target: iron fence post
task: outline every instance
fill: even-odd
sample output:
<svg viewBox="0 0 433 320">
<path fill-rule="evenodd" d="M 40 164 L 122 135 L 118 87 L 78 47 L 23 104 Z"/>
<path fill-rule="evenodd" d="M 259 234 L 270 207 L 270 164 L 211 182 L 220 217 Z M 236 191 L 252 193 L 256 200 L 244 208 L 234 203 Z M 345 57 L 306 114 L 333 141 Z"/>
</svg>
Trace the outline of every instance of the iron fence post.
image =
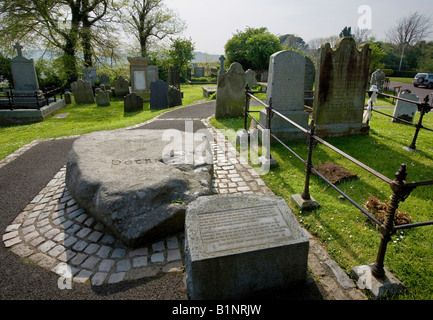
<svg viewBox="0 0 433 320">
<path fill-rule="evenodd" d="M 302 199 L 307 200 L 311 200 L 311 196 L 309 190 L 312 165 L 312 152 L 314 148 L 314 140 L 315 128 L 314 121 L 311 121 L 309 135 L 308 157 L 307 159 L 306 166 L 306 177 L 304 186 L 304 190 L 301 195 Z"/>
<path fill-rule="evenodd" d="M 418 105 L 418 109 L 420 113 L 420 117 L 417 126 L 416 124 L 416 129 L 415 134 L 411 143 L 409 147 L 408 148 L 412 150 L 416 150 L 416 143 L 419 132 L 423 127 L 422 124 L 424 115 L 432 109 L 432 108 L 428 103 L 429 99 L 428 94 L 425 98 L 423 103 Z"/>
<path fill-rule="evenodd" d="M 411 191 L 406 186 L 405 180 L 407 176 L 406 164 L 402 164 L 400 168 L 395 175 L 395 179 L 391 182 L 390 186 L 393 193 L 390 205 L 386 213 L 385 221 L 380 228 L 381 230 L 381 240 L 376 260 L 372 267 L 372 272 L 373 276 L 379 279 L 385 277 L 384 262 L 387 245 L 393 235 L 395 234 L 394 221 L 395 214 L 400 202 L 405 200 Z"/>
<path fill-rule="evenodd" d="M 245 102 L 244 122 L 244 128 L 247 132 L 248 130 L 247 128 L 248 116 L 250 104 L 250 99 L 251 99 L 249 95 L 248 96 L 249 90 L 249 85 L 247 84 L 245 88 L 245 93 L 246 97 Z"/>
</svg>

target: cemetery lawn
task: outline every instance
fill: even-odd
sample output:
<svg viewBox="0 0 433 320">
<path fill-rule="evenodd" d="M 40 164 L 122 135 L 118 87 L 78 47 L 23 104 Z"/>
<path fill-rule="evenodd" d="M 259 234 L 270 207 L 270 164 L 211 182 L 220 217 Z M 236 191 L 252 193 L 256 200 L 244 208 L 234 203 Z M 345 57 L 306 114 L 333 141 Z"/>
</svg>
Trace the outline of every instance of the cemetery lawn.
<svg viewBox="0 0 433 320">
<path fill-rule="evenodd" d="M 276 143 L 271 145 L 271 153 L 281 166 L 272 170 L 261 178 L 276 195 L 283 197 L 289 205 L 300 223 L 316 238 L 324 245 L 331 257 L 349 274 L 352 267 L 373 263 L 376 259 L 380 241 L 378 229 L 366 219 L 364 215 L 347 200 L 339 198 L 337 192 L 316 176 L 312 176 L 310 184 L 310 194 L 322 205 L 319 209 L 309 212 L 299 210 L 291 200 L 291 195 L 302 193 L 305 179 L 305 166 L 282 146 Z M 415 128 L 407 125 L 391 123 L 390 118 L 373 112 L 370 135 L 327 139 L 333 145 L 379 172 L 392 179 L 402 163 L 407 164 L 408 182 L 415 182 L 433 179 L 433 132 L 421 130 L 416 145 L 420 152 L 410 153 L 402 148 L 410 144 L 415 132 Z M 384 265 L 408 288 L 408 292 L 393 299 L 433 300 L 433 225 L 399 231 L 388 245 Z M 378 196 L 381 201 L 390 201 L 391 191 L 389 185 L 320 144 L 313 151 L 313 166 L 330 161 L 358 174 L 358 178 L 345 181 L 338 184 L 339 188 L 363 207 L 370 196 Z M 433 186 L 417 187 L 406 200 L 400 204 L 399 209 L 409 214 L 413 223 L 433 220 Z M 212 119 L 211 123 L 217 128 L 238 130 L 243 128 L 243 118 L 230 118 L 228 119 Z M 307 146 L 304 141 L 286 144 L 303 158 L 307 159 Z M 428 128 L 433 128 L 433 112 L 424 117 L 423 125 Z M 392 110 L 379 110 L 392 116 Z M 417 115 L 414 122 L 418 121 Z"/>
<path fill-rule="evenodd" d="M 70 113 L 66 118 L 54 118 L 50 116 L 41 122 L 32 124 L 8 126 L 0 126 L 0 160 L 4 158 L 18 149 L 34 140 L 39 140 L 63 137 L 84 134 L 97 131 L 118 129 L 142 123 L 159 115 L 167 111 L 175 108 L 159 110 L 149 110 L 150 106 L 149 102 L 144 104 L 144 110 L 125 114 L 123 110 L 123 99 L 112 98 L 110 107 L 97 107 L 96 104 L 80 105 L 70 104 L 65 108 L 54 113 L 53 115 L 61 113 Z M 203 99 L 201 85 L 182 85 L 181 89 L 184 93 L 183 106 L 189 105 L 199 100 Z"/>
<path fill-rule="evenodd" d="M 399 82 L 403 83 L 412 84 L 412 82 L 413 78 L 409 78 L 393 77 L 389 77 L 390 81 Z"/>
</svg>

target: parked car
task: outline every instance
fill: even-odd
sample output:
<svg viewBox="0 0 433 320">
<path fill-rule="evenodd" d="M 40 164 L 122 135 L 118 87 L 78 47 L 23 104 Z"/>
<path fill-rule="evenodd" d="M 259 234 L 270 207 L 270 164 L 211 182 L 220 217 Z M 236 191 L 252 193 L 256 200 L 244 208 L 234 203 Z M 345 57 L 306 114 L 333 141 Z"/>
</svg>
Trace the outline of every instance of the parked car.
<svg viewBox="0 0 433 320">
<path fill-rule="evenodd" d="M 413 83 L 414 87 L 423 86 L 427 87 L 428 89 L 432 89 L 433 87 L 433 73 L 418 73 L 413 80 Z"/>
</svg>

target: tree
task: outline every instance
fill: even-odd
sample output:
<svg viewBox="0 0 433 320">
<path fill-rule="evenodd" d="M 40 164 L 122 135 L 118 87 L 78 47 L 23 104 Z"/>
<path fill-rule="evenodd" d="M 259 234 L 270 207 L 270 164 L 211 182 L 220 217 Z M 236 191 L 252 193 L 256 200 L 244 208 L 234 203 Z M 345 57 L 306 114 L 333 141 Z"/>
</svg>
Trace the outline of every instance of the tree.
<svg viewBox="0 0 433 320">
<path fill-rule="evenodd" d="M 383 57 L 387 54 L 386 53 L 380 46 L 380 44 L 370 41 L 366 43 L 368 43 L 370 50 L 371 48 L 370 63 L 370 73 L 375 71 L 378 69 L 383 69 L 385 65 L 382 61 Z"/>
<path fill-rule="evenodd" d="M 178 34 L 185 30 L 186 25 L 177 15 L 174 11 L 169 9 L 163 4 L 163 0 L 127 0 L 127 5 L 123 11 L 123 22 L 126 26 L 127 30 L 130 30 L 138 40 L 140 47 L 140 53 L 142 57 L 148 56 L 149 45 L 151 38 L 155 38 L 162 40 L 168 36 Z"/>
<path fill-rule="evenodd" d="M 168 52 L 168 56 L 172 65 L 179 68 L 180 72 L 180 77 L 186 80 L 186 74 L 188 62 L 192 60 L 195 56 L 193 52 L 195 48 L 193 43 L 192 43 L 191 39 L 182 39 L 178 38 L 173 41 L 170 48 Z"/>
<path fill-rule="evenodd" d="M 409 14 L 408 16 L 402 18 L 398 21 L 396 26 L 389 30 L 386 34 L 390 42 L 395 44 L 402 48 L 405 44 L 409 45 L 413 45 L 420 41 L 424 39 L 431 34 L 432 30 L 432 24 L 431 19 L 427 16 L 417 12 Z"/>
<path fill-rule="evenodd" d="M 340 39 L 342 37 L 353 37 L 352 33 L 351 32 L 351 27 L 349 27 L 345 26 L 343 30 L 342 30 L 339 35 Z"/>
<path fill-rule="evenodd" d="M 247 27 L 245 31 L 239 31 L 225 44 L 225 51 L 227 60 L 226 63 L 229 64 L 236 62 L 240 63 L 245 70 L 250 69 L 258 71 L 262 71 L 267 69 L 269 65 L 269 59 L 272 54 L 283 49 L 279 39 L 274 35 L 268 32 L 267 28 L 255 28 Z"/>
<path fill-rule="evenodd" d="M 279 37 L 281 45 L 284 47 L 296 49 L 300 49 L 302 51 L 308 50 L 308 46 L 302 38 L 298 36 L 291 34 L 287 34 Z"/>
<path fill-rule="evenodd" d="M 16 41 L 25 41 L 27 45 L 31 45 L 44 46 L 51 49 L 61 50 L 65 76 L 69 82 L 74 80 L 77 76 L 77 60 L 76 53 L 79 47 L 79 40 L 81 39 L 85 61 L 85 65 L 92 65 L 91 33 L 90 29 L 105 16 L 109 2 L 108 0 L 83 0 L 79 1 L 65 0 L 18 0 L 14 1 L 0 0 L 0 19 L 1 25 L 0 34 L 0 38 L 3 45 L 11 47 L 11 44 Z"/>
</svg>

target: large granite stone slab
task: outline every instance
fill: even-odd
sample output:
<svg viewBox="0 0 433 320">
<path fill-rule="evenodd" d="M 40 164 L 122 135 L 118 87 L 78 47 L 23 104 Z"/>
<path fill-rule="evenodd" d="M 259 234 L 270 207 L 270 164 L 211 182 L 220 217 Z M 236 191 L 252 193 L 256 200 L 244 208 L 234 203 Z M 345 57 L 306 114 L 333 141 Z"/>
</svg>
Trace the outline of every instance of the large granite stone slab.
<svg viewBox="0 0 433 320">
<path fill-rule="evenodd" d="M 192 299 L 236 299 L 249 297 L 263 290 L 287 288 L 306 279 L 309 241 L 296 219 L 283 198 L 272 196 L 242 195 L 216 195 L 199 198 L 188 205 L 185 224 L 186 243 L 185 252 L 188 296 Z"/>
<path fill-rule="evenodd" d="M 66 176 L 66 186 L 78 203 L 90 214 L 103 223 L 121 240 L 127 245 L 133 247 L 172 233 L 183 231 L 186 205 L 198 197 L 210 194 L 213 169 L 213 157 L 207 140 L 197 139 L 197 132 L 194 137 L 181 131 L 147 130 L 117 130 L 91 133 L 83 136 L 75 142 L 68 156 Z"/>
</svg>

